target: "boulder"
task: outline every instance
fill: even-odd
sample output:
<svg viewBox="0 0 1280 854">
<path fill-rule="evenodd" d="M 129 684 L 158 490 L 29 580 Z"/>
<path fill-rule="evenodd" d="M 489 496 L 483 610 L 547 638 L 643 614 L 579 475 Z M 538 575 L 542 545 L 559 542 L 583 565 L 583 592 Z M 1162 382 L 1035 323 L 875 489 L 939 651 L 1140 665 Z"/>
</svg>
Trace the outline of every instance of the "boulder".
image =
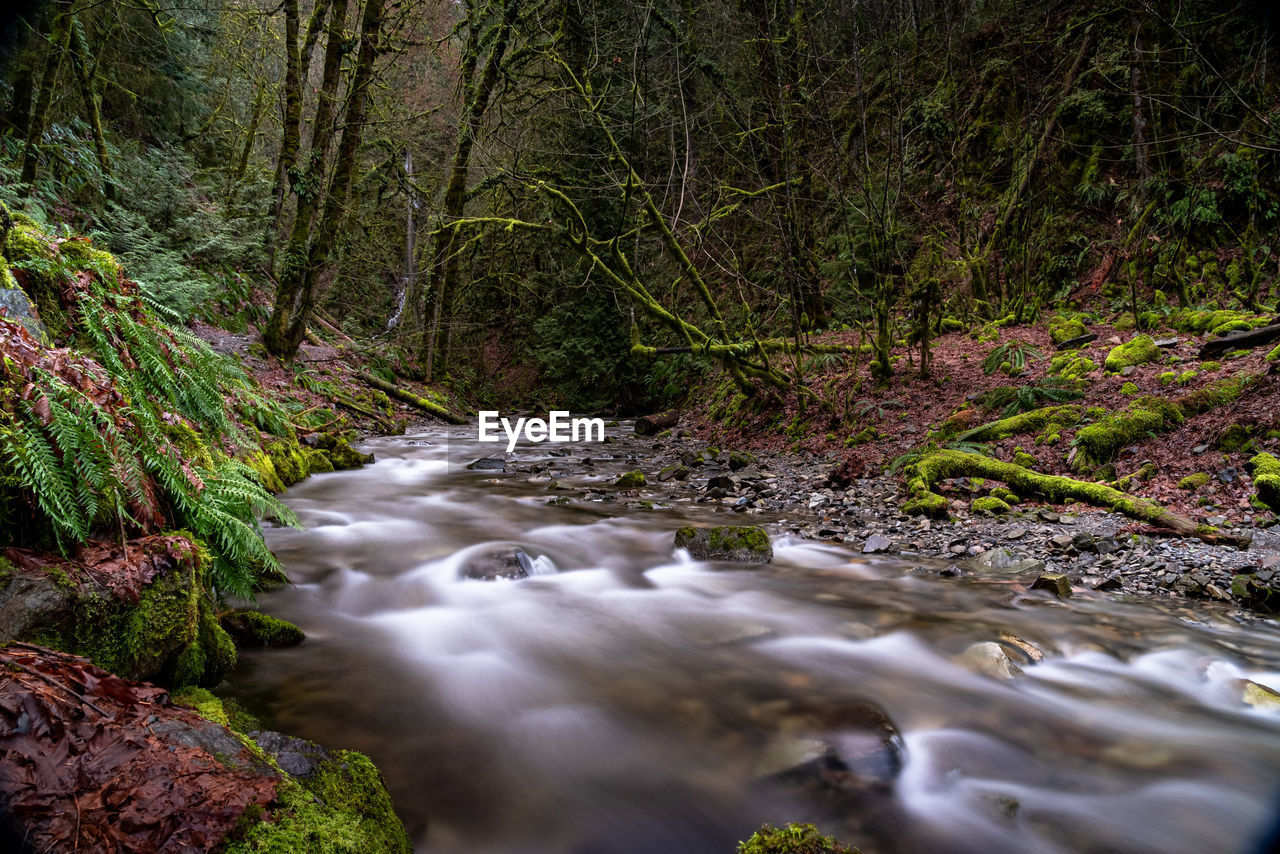
<svg viewBox="0 0 1280 854">
<path fill-rule="evenodd" d="M 220 623 L 238 644 L 243 645 L 278 647 L 296 645 L 305 639 L 304 632 L 292 623 L 251 609 L 239 609 L 222 617 Z"/>
<path fill-rule="evenodd" d="M 39 342 L 47 345 L 49 341 L 47 332 L 40 320 L 35 308 L 24 291 L 16 287 L 0 287 L 0 315 L 16 322 L 23 326 L 31 336 Z M 5 270 L 7 274 L 7 265 Z"/>
<path fill-rule="evenodd" d="M 463 577 L 476 580 L 493 581 L 500 578 L 513 580 L 525 578 L 532 574 L 532 561 L 524 551 L 518 548 L 506 548 L 487 552 L 483 552 L 469 559 L 462 571 Z"/>
<path fill-rule="evenodd" d="M 676 425 L 680 416 L 679 410 L 671 410 L 663 412 L 636 418 L 634 430 L 636 435 L 643 436 L 655 435 Z"/>
<path fill-rule="evenodd" d="M 685 548 L 696 561 L 721 561 L 743 563 L 767 563 L 772 560 L 773 552 L 766 531 L 758 526 L 729 526 L 699 527 L 685 526 L 676 531 L 674 542 L 675 548 Z"/>
</svg>

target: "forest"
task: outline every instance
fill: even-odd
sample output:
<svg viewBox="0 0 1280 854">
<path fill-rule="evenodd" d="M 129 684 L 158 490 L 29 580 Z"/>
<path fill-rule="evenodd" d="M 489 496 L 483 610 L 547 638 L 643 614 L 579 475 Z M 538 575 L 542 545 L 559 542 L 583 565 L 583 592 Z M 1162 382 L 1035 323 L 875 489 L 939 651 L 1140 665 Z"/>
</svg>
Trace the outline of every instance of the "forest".
<svg viewBox="0 0 1280 854">
<path fill-rule="evenodd" d="M 16 851 L 435 852 L 873 852 L 1268 851 L 1280 843 L 1274 770 L 1280 763 L 1280 203 L 1280 15 L 1262 0 L 198 0 L 44 0 L 0 11 L 0 657 L 0 847 Z M 604 428 L 562 446 L 495 424 L 568 424 L 570 412 Z"/>
</svg>

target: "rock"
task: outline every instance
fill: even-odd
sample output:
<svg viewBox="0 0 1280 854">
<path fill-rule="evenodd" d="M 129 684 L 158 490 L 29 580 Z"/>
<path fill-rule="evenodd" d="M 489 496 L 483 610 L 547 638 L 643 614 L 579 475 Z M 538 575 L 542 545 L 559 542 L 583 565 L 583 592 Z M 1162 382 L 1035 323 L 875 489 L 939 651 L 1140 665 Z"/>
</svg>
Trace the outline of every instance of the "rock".
<svg viewBox="0 0 1280 854">
<path fill-rule="evenodd" d="M 1176 337 L 1164 338 L 1155 339 L 1154 342 L 1157 347 L 1164 349 L 1176 346 L 1180 341 L 1180 339 Z"/>
<path fill-rule="evenodd" d="M 645 476 L 641 470 L 633 470 L 622 475 L 616 480 L 614 485 L 622 489 L 634 489 L 646 486 L 646 481 Z"/>
<path fill-rule="evenodd" d="M 461 573 L 464 578 L 486 581 L 492 581 L 500 578 L 513 580 L 526 578 L 531 574 L 532 562 L 528 555 L 518 548 L 504 548 L 498 550 L 483 552 L 470 558 Z"/>
<path fill-rule="evenodd" d="M 1047 590 L 1060 598 L 1069 598 L 1072 594 L 1072 589 L 1069 580 L 1064 574 L 1046 572 L 1037 577 L 1030 587 L 1034 590 Z"/>
<path fill-rule="evenodd" d="M 275 731 L 251 731 L 248 735 L 266 754 L 273 758 L 283 771 L 297 778 L 308 778 L 316 775 L 324 762 L 332 760 L 332 756 L 327 750 L 315 743 L 304 739 L 292 737 Z"/>
<path fill-rule="evenodd" d="M 0 640 L 29 641 L 86 657 L 95 664 L 124 678 L 154 681 L 165 685 L 216 684 L 236 660 L 235 645 L 219 624 L 207 596 L 203 595 L 203 575 L 193 542 L 179 535 L 159 535 L 131 540 L 126 546 L 98 546 L 82 549 L 78 561 L 51 561 L 26 550 L 9 549 L 0 564 Z"/>
<path fill-rule="evenodd" d="M 466 466 L 467 470 L 499 472 L 507 472 L 507 462 L 501 458 L 491 457 L 486 457 L 474 461 Z"/>
<path fill-rule="evenodd" d="M 1027 574 L 1044 570 L 1046 565 L 1044 561 L 1030 558 L 1020 558 L 1004 547 L 998 547 L 971 558 L 965 562 L 969 570 L 976 573 L 1010 575 Z"/>
<path fill-rule="evenodd" d="M 1280 710 L 1280 693 L 1269 687 L 1246 679 L 1242 694 L 1243 702 L 1256 708 L 1275 711 Z"/>
<path fill-rule="evenodd" d="M 1129 365 L 1121 369 L 1120 374 L 1123 377 L 1129 377 L 1136 373 L 1136 367 L 1132 365 Z"/>
<path fill-rule="evenodd" d="M 678 421 L 680 414 L 679 410 L 669 410 L 664 412 L 636 418 L 634 430 L 636 435 L 641 436 L 655 435 L 667 429 L 674 427 Z"/>
<path fill-rule="evenodd" d="M 732 476 L 726 475 L 717 475 L 709 478 L 706 487 L 708 490 L 713 489 L 719 489 L 729 492 L 736 490 L 737 482 Z"/>
<path fill-rule="evenodd" d="M 15 321 L 24 327 L 27 331 L 36 341 L 47 345 L 49 341 L 47 332 L 27 294 L 19 288 L 0 287 L 0 312 L 5 318 Z M 5 272 L 8 276 L 8 268 L 6 263 Z"/>
<path fill-rule="evenodd" d="M 1096 553 L 1098 552 L 1098 547 L 1092 534 L 1082 531 L 1075 534 L 1072 538 L 1072 544 L 1078 551 Z"/>
<path fill-rule="evenodd" d="M 731 451 L 728 457 L 728 466 L 731 471 L 739 471 L 746 468 L 753 462 L 754 458 L 749 454 L 743 452 Z"/>
<path fill-rule="evenodd" d="M 1243 604 L 1260 612 L 1269 614 L 1280 612 L 1280 588 L 1276 587 L 1272 581 L 1266 581 L 1253 573 L 1243 573 L 1235 576 L 1231 583 L 1231 595 Z"/>
<path fill-rule="evenodd" d="M 814 493 L 809 496 L 808 508 L 811 510 L 815 510 L 824 506 L 830 502 L 830 496 L 819 493 Z"/>
<path fill-rule="evenodd" d="M 678 463 L 674 463 L 663 468 L 658 474 L 657 479 L 660 482 L 665 482 L 673 480 L 678 480 L 682 481 L 688 478 L 689 474 L 689 470 L 685 465 Z"/>
<path fill-rule="evenodd" d="M 1112 591 L 1121 589 L 1123 586 L 1123 581 L 1119 573 L 1113 573 L 1090 585 L 1092 589 L 1100 591 Z"/>
<path fill-rule="evenodd" d="M 720 561 L 744 563 L 767 563 L 772 560 L 773 552 L 766 531 L 758 526 L 735 526 L 695 527 L 685 526 L 675 532 L 674 547 L 687 549 L 693 558 L 700 561 Z"/>
<path fill-rule="evenodd" d="M 887 537 L 881 534 L 874 534 L 867 538 L 862 548 L 862 553 L 867 554 L 881 553 L 889 550 L 892 545 L 892 541 Z"/>
<path fill-rule="evenodd" d="M 305 638 L 303 631 L 292 623 L 254 610 L 238 609 L 221 617 L 220 622 L 222 626 L 239 645 L 246 645 L 276 647 L 291 646 L 301 643 Z"/>
<path fill-rule="evenodd" d="M 755 768 L 755 777 L 798 783 L 815 783 L 819 786 L 851 793 L 864 791 L 871 787 L 883 789 L 891 785 L 904 766 L 902 738 L 892 721 L 877 707 L 868 703 L 857 703 L 846 708 L 825 706 L 812 709 L 791 709 L 792 713 L 778 721 L 778 732 L 764 745 Z M 787 708 L 769 709 L 764 722 L 786 712 Z"/>
<path fill-rule="evenodd" d="M 1052 546 L 1061 549 L 1065 549 L 1073 545 L 1074 539 L 1072 536 L 1064 533 L 1052 536 L 1049 541 Z"/>
<path fill-rule="evenodd" d="M 1011 660 L 1003 647 L 995 642 L 980 642 L 968 646 L 961 656 L 961 662 L 976 673 L 999 679 L 1011 679 L 1023 673 L 1022 669 Z"/>
</svg>

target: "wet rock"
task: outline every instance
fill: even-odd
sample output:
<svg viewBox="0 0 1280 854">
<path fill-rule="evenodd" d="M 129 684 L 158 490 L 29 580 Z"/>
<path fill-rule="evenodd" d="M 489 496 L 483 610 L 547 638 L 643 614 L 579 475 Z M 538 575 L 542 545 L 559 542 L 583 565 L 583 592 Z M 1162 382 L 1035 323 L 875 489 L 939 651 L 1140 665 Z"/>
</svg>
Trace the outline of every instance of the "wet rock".
<svg viewBox="0 0 1280 854">
<path fill-rule="evenodd" d="M 39 342 L 48 343 L 47 333 L 35 309 L 26 293 L 20 288 L 0 288 L 0 314 L 20 324 Z M 7 267 L 4 275 L 8 277 Z"/>
<path fill-rule="evenodd" d="M 641 417 L 636 419 L 634 429 L 636 435 L 641 436 L 655 435 L 676 425 L 679 419 L 680 414 L 679 410 L 670 410 L 660 413 Z"/>
<path fill-rule="evenodd" d="M 706 488 L 709 490 L 718 489 L 730 492 L 736 489 L 737 483 L 734 477 L 727 475 L 717 475 L 708 479 Z"/>
<path fill-rule="evenodd" d="M 773 553 L 766 531 L 758 526 L 732 526 L 698 527 L 686 526 L 677 530 L 674 539 L 674 547 L 687 549 L 694 560 L 707 561 L 722 561 L 744 563 L 766 563 L 772 561 Z"/>
<path fill-rule="evenodd" d="M 1246 680 L 1242 694 L 1243 702 L 1256 708 L 1273 711 L 1280 711 L 1280 693 L 1269 687 L 1250 680 Z"/>
<path fill-rule="evenodd" d="M 1022 669 L 1011 660 L 1003 647 L 995 642 L 980 642 L 968 646 L 961 656 L 961 662 L 976 673 L 999 679 L 1011 679 L 1023 673 Z"/>
<path fill-rule="evenodd" d="M 275 731 L 252 731 L 247 734 L 266 754 L 273 758 L 283 771 L 295 777 L 306 778 L 314 776 L 325 762 L 332 760 L 332 754 L 316 743 L 299 738 L 291 737 Z"/>
<path fill-rule="evenodd" d="M 528 555 L 519 548 L 506 548 L 473 556 L 462 569 L 463 577 L 476 580 L 491 581 L 499 579 L 522 579 L 531 574 L 532 562 Z"/>
<path fill-rule="evenodd" d="M 507 472 L 507 462 L 501 458 L 491 457 L 486 457 L 474 461 L 466 466 L 467 470 L 498 472 Z"/>
<path fill-rule="evenodd" d="M 1231 583 L 1231 594 L 1237 601 L 1262 613 L 1271 614 L 1280 612 L 1280 587 L 1276 586 L 1274 581 L 1264 581 L 1255 573 L 1243 573 L 1235 576 Z"/>
<path fill-rule="evenodd" d="M 661 469 L 657 477 L 658 482 L 667 482 L 673 480 L 683 481 L 689 477 L 689 470 L 685 465 L 678 463 L 674 463 Z"/>
<path fill-rule="evenodd" d="M 1030 558 L 1020 557 L 1004 547 L 996 547 L 973 557 L 966 561 L 967 566 L 972 572 L 990 574 L 1012 575 L 1027 574 L 1044 570 L 1046 565 L 1044 561 Z"/>
<path fill-rule="evenodd" d="M 625 473 L 616 480 L 614 485 L 622 489 L 634 489 L 646 486 L 646 481 L 645 476 L 642 471 L 634 470 Z"/>
<path fill-rule="evenodd" d="M 881 553 L 889 550 L 893 543 L 888 537 L 881 534 L 873 534 L 866 539 L 862 548 L 862 553 L 867 554 Z"/>
<path fill-rule="evenodd" d="M 254 610 L 239 609 L 221 617 L 220 621 L 223 628 L 241 645 L 277 647 L 292 646 L 300 643 L 306 638 L 302 630 L 292 623 Z"/>
<path fill-rule="evenodd" d="M 1037 577 L 1030 587 L 1034 590 L 1046 590 L 1060 598 L 1069 598 L 1073 594 L 1069 579 L 1064 574 L 1046 572 Z"/>
<path fill-rule="evenodd" d="M 736 472 L 746 468 L 753 462 L 754 458 L 752 455 L 742 452 L 734 451 L 729 453 L 728 462 L 729 469 Z"/>
</svg>

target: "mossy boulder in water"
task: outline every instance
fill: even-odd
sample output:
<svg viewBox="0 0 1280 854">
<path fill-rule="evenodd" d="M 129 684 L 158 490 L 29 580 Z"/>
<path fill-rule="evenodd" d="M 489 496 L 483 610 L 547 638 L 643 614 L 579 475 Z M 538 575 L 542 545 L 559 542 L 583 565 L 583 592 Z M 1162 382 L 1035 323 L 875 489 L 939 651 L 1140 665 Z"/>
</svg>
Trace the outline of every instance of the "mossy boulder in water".
<svg viewBox="0 0 1280 854">
<path fill-rule="evenodd" d="M 644 473 L 638 470 L 634 470 L 623 474 L 615 481 L 615 485 L 623 489 L 634 489 L 646 486 L 646 479 Z"/>
<path fill-rule="evenodd" d="M 675 547 L 687 549 L 693 558 L 700 561 L 720 561 L 744 563 L 766 563 L 772 561 L 773 553 L 767 533 L 760 526 L 730 526 L 698 527 L 686 526 L 677 530 L 674 540 Z"/>
<path fill-rule="evenodd" d="M 304 632 L 292 623 L 254 610 L 240 609 L 222 617 L 220 625 L 241 645 L 269 646 L 291 646 L 302 642 L 305 638 Z"/>
<path fill-rule="evenodd" d="M 849 848 L 831 837 L 822 835 L 815 825 L 809 824 L 789 824 L 780 828 L 776 828 L 766 823 L 746 841 L 739 843 L 736 854 L 858 854 L 858 849 Z"/>
<path fill-rule="evenodd" d="M 1262 613 L 1272 614 L 1280 612 L 1280 586 L 1272 580 L 1264 580 L 1254 573 L 1242 573 L 1234 577 L 1231 584 L 1231 592 L 1233 597 L 1242 604 Z"/>
</svg>

